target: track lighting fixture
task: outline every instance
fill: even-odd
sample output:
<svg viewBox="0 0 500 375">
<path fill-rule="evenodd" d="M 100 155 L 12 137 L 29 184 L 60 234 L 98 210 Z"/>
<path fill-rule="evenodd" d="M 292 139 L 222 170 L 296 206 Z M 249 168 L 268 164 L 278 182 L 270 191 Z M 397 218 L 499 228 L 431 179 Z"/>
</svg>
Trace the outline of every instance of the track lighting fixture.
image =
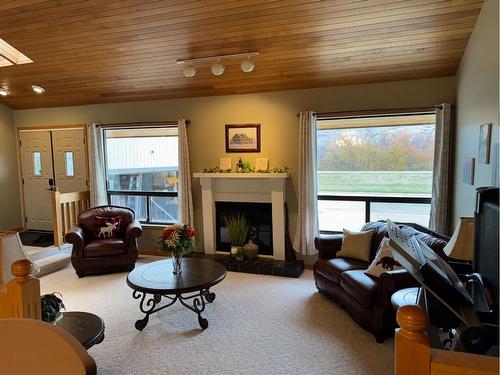
<svg viewBox="0 0 500 375">
<path fill-rule="evenodd" d="M 215 76 L 219 76 L 223 74 L 225 70 L 225 66 L 219 61 L 218 61 L 211 65 L 211 71 Z"/>
<path fill-rule="evenodd" d="M 250 57 L 242 61 L 241 65 L 240 65 L 243 72 L 248 73 L 252 72 L 253 71 L 255 67 L 255 63 L 251 60 L 250 61 Z"/>
<path fill-rule="evenodd" d="M 252 72 L 255 68 L 255 62 L 251 60 L 251 57 L 259 55 L 259 52 L 253 51 L 255 52 L 250 52 L 234 54 L 223 55 L 182 60 L 177 60 L 177 64 L 187 64 L 183 71 L 184 77 L 193 77 L 196 75 L 197 71 L 194 65 L 196 63 L 204 62 L 215 61 L 211 66 L 211 71 L 215 76 L 219 76 L 225 73 L 225 66 L 221 60 L 239 58 L 243 57 L 246 58 L 242 61 L 240 66 L 243 72 L 247 73 Z"/>
<path fill-rule="evenodd" d="M 8 95 L 9 95 L 9 91 L 7 89 L 0 87 L 0 96 L 4 96 L 4 97 Z"/>
<path fill-rule="evenodd" d="M 194 65 L 188 65 L 184 68 L 183 72 L 184 76 L 188 78 L 193 77 L 196 75 L 196 69 Z"/>
</svg>

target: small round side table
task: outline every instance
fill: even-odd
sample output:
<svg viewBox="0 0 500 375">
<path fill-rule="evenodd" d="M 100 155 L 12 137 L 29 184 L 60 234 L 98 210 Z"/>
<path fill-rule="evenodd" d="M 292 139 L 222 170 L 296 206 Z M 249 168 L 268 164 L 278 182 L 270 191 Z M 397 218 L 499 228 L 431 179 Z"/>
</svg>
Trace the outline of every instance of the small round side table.
<svg viewBox="0 0 500 375">
<path fill-rule="evenodd" d="M 86 312 L 79 312 L 72 311 L 68 312 L 64 312 L 61 320 L 55 324 L 69 333 L 79 341 L 85 349 L 88 349 L 94 345 L 101 343 L 104 339 L 105 325 L 103 319 L 96 315 Z"/>
</svg>

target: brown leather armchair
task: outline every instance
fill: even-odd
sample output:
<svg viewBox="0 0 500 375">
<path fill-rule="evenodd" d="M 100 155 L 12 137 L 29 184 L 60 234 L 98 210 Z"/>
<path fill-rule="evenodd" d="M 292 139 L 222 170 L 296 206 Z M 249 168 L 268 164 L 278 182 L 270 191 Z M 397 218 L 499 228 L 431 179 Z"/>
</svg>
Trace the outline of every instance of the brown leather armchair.
<svg viewBox="0 0 500 375">
<path fill-rule="evenodd" d="M 133 270 L 138 257 L 137 240 L 142 234 L 142 226 L 136 218 L 134 211 L 128 208 L 108 205 L 96 207 L 79 213 L 78 225 L 72 228 L 65 236 L 65 241 L 73 245 L 71 262 L 79 278 L 91 274 L 128 271 Z M 116 228 L 114 238 L 107 238 L 110 236 L 96 236 L 96 218 L 119 218 L 121 224 Z"/>
<path fill-rule="evenodd" d="M 406 270 L 397 270 L 384 272 L 378 279 L 364 273 L 374 258 L 383 238 L 388 236 L 386 222 L 371 222 L 364 225 L 363 230 L 375 230 L 372 240 L 370 252 L 370 262 L 347 258 L 337 258 L 336 253 L 341 250 L 342 240 L 342 235 L 322 235 L 314 240 L 319 253 L 319 259 L 315 262 L 313 269 L 316 286 L 319 292 L 325 295 L 343 307 L 359 325 L 373 333 L 378 342 L 383 342 L 385 338 L 392 335 L 396 326 L 395 313 L 391 303 L 391 297 L 393 293 L 401 289 L 419 285 Z M 443 249 L 449 239 L 417 224 L 399 224 L 412 228 L 414 234 L 438 254 L 446 259 Z"/>
</svg>

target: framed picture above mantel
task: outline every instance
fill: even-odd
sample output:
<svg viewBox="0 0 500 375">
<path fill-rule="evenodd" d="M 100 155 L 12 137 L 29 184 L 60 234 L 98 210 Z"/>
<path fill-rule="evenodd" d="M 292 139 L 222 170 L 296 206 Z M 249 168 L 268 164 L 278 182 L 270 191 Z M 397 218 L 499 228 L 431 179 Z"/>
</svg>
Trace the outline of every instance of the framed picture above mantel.
<svg viewBox="0 0 500 375">
<path fill-rule="evenodd" d="M 485 124 L 481 125 L 480 126 L 479 139 L 478 162 L 485 164 L 490 164 L 490 153 L 491 137 L 491 133 L 492 123 Z"/>
<path fill-rule="evenodd" d="M 261 152 L 260 124 L 225 124 L 225 137 L 226 153 L 258 152 Z"/>
</svg>

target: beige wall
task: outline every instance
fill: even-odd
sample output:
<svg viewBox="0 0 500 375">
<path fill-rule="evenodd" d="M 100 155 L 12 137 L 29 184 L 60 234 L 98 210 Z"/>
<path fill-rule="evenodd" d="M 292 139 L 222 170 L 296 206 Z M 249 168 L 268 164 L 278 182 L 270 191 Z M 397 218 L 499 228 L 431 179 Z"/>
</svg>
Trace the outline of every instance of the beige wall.
<svg viewBox="0 0 500 375">
<path fill-rule="evenodd" d="M 499 112 L 499 11 L 498 0 L 486 0 L 476 24 L 462 59 L 457 75 L 457 88 L 455 150 L 453 222 L 455 224 L 460 216 L 472 216 L 474 211 L 475 197 L 475 188 L 481 186 L 490 186 L 494 184 L 493 177 L 494 168 L 498 169 L 498 163 L 482 164 L 477 162 L 479 135 L 479 125 L 487 123 L 493 123 L 492 142 L 492 161 L 495 156 L 494 149 L 499 140 L 498 120 Z M 475 181 L 474 186 L 463 183 L 463 166 L 465 158 L 476 158 Z"/>
<path fill-rule="evenodd" d="M 297 167 L 298 134 L 296 113 L 305 110 L 325 111 L 430 106 L 443 102 L 454 102 L 455 90 L 455 77 L 444 78 L 315 89 L 241 95 L 127 103 L 92 105 L 71 107 L 24 110 L 15 111 L 15 126 L 55 125 L 60 124 L 80 124 L 95 121 L 104 123 L 165 120 L 174 120 L 182 116 L 192 121 L 188 131 L 192 172 L 198 172 L 208 167 L 216 166 L 220 157 L 225 156 L 224 133 L 224 124 L 233 123 L 260 123 L 262 136 L 261 156 L 269 158 L 270 166 L 287 166 L 291 169 L 292 181 L 295 182 Z M 198 181 L 193 181 L 196 226 L 201 233 L 201 199 Z M 295 227 L 296 197 L 294 185 L 290 183 L 288 187 L 291 233 Z M 149 249 L 155 245 L 152 240 L 142 242 L 142 248 Z M 257 154 L 245 154 L 244 159 L 254 160 Z M 234 161 L 240 154 L 231 154 Z"/>
<path fill-rule="evenodd" d="M 14 122 L 14 111 L 0 104 L 0 198 L 0 229 L 9 229 L 16 228 L 21 226 L 21 220 L 17 166 L 17 152 Z"/>
</svg>

